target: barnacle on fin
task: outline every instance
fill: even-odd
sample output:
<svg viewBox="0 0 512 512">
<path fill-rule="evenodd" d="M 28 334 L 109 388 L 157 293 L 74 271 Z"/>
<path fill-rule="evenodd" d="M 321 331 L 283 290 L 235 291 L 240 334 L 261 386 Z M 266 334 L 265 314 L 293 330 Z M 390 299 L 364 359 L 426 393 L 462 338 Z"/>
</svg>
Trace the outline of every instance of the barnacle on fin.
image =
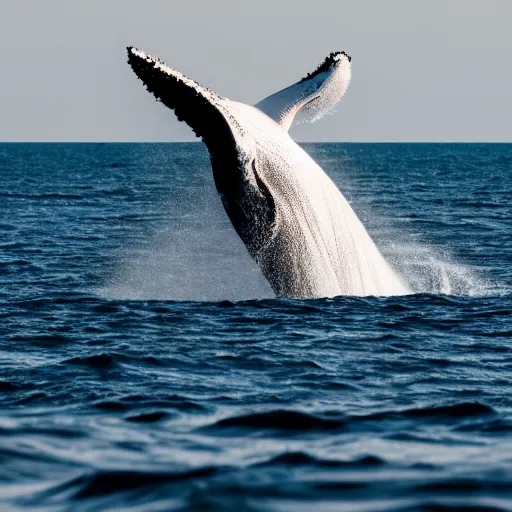
<svg viewBox="0 0 512 512">
<path fill-rule="evenodd" d="M 346 52 L 342 51 L 337 51 L 329 54 L 329 55 L 318 67 L 318 68 L 301 79 L 299 83 L 306 81 L 321 73 L 328 71 L 338 60 L 336 57 L 344 55 L 351 63 L 351 58 Z"/>
</svg>

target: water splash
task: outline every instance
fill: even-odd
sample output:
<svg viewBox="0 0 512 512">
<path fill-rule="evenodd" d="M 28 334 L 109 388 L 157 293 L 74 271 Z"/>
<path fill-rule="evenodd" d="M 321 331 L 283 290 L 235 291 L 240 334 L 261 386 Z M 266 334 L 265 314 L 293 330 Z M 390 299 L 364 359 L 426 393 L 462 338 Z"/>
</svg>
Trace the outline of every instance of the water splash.
<svg viewBox="0 0 512 512">
<path fill-rule="evenodd" d="M 214 187 L 206 157 L 199 171 L 179 173 L 170 180 L 171 197 L 160 199 L 160 203 L 169 205 L 162 215 L 165 219 L 148 234 L 118 254 L 118 262 L 107 283 L 98 293 L 104 297 L 119 299 L 210 300 L 238 300 L 273 297 L 273 293 L 229 222 Z M 483 267 L 472 264 L 448 240 L 434 242 L 427 240 L 434 233 L 453 229 L 447 225 L 436 226 L 434 231 L 415 229 L 413 233 L 410 225 L 398 220 L 397 214 L 408 214 L 415 211 L 415 202 L 404 208 L 403 198 L 380 181 L 364 169 L 357 169 L 344 152 L 321 149 L 317 144 L 306 148 L 323 165 L 332 166 L 328 171 L 349 199 L 353 196 L 352 206 L 386 259 L 414 293 L 427 293 L 466 296 L 493 296 L 509 293 L 510 289 L 498 282 Z M 371 205 L 377 191 L 382 191 L 376 209 Z M 376 182 L 365 186 L 361 179 L 366 175 Z M 177 180 L 182 189 L 177 191 Z"/>
<path fill-rule="evenodd" d="M 179 201 L 167 199 L 168 209 L 164 220 L 134 246 L 123 249 L 118 257 L 118 263 L 106 285 L 98 291 L 100 296 L 110 299 L 133 300 L 197 300 L 206 301 L 239 300 L 274 297 L 273 292 L 227 218 L 209 173 L 209 177 L 197 192 L 194 201 L 190 201 L 186 195 Z"/>
<path fill-rule="evenodd" d="M 101 296 L 112 299 L 143 300 L 200 300 L 204 301 L 239 300 L 274 297 L 273 292 L 228 221 L 221 206 L 211 200 L 202 219 L 197 218 L 200 213 L 194 208 L 187 221 L 177 222 L 170 217 L 167 225 L 162 226 L 140 245 L 124 251 L 120 256 L 118 267 L 106 286 L 98 291 Z M 396 242 L 405 235 L 394 229 L 393 243 L 387 236 L 385 240 L 380 239 L 378 231 L 370 230 L 385 257 L 414 293 L 426 293 L 465 296 L 486 296 L 499 294 L 502 290 L 486 280 L 469 266 L 456 262 L 446 251 L 419 243 Z"/>
<path fill-rule="evenodd" d="M 383 250 L 393 266 L 409 285 L 413 293 L 425 293 L 464 296 L 487 296 L 499 294 L 499 288 L 495 286 L 479 272 L 467 265 L 456 261 L 450 254 L 448 250 L 442 250 L 419 242 L 406 244 L 394 244 L 390 247 L 384 245 Z M 397 231 L 397 238 L 401 235 Z"/>
<path fill-rule="evenodd" d="M 206 239 L 205 232 L 188 228 L 175 231 L 167 230 L 156 233 L 146 246 L 125 252 L 122 256 L 117 269 L 107 285 L 99 291 L 101 296 L 111 299 L 134 300 L 177 300 L 182 301 L 195 300 L 206 301 L 239 300 L 273 297 L 273 293 L 256 265 L 248 255 L 244 254 L 245 247 L 235 239 L 237 233 L 227 234 L 225 229 L 210 224 L 206 229 L 208 233 Z"/>
</svg>

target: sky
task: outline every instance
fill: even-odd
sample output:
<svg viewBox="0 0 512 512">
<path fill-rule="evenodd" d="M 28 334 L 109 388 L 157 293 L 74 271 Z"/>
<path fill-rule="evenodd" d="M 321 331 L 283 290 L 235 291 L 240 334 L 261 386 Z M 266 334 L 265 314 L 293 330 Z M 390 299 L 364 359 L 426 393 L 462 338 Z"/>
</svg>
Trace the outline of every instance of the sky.
<svg viewBox="0 0 512 512">
<path fill-rule="evenodd" d="M 512 142 L 512 0 L 351 0 L 138 0 L 19 0 L 2 2 L 0 20 L 0 141 L 196 141 L 191 129 L 176 120 L 173 112 L 155 101 L 145 90 L 127 64 L 125 46 L 132 45 L 161 57 L 166 63 L 229 98 L 251 104 L 295 82 L 317 67 L 330 52 L 344 49 L 352 58 L 352 82 L 336 113 L 317 122 L 292 127 L 291 134 L 298 141 L 489 141 Z"/>
</svg>

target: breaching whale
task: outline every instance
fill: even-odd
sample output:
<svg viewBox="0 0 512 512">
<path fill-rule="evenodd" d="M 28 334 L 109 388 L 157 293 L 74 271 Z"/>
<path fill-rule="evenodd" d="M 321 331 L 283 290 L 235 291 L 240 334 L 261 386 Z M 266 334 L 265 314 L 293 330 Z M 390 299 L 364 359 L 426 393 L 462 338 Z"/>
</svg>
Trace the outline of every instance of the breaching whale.
<svg viewBox="0 0 512 512">
<path fill-rule="evenodd" d="M 332 52 L 317 69 L 295 84 L 264 99 L 255 106 L 232 101 L 201 85 L 168 66 L 158 58 L 132 47 L 128 47 L 128 61 L 135 73 L 156 98 L 174 111 L 180 121 L 185 121 L 204 142 L 209 150 L 215 184 L 225 209 L 235 229 L 278 297 L 297 298 L 330 297 L 340 295 L 398 295 L 408 293 L 407 287 L 387 263 L 347 201 L 329 177 L 289 135 L 288 130 L 298 112 L 313 121 L 332 109 L 345 93 L 351 78 L 351 58 L 343 52 Z"/>
</svg>

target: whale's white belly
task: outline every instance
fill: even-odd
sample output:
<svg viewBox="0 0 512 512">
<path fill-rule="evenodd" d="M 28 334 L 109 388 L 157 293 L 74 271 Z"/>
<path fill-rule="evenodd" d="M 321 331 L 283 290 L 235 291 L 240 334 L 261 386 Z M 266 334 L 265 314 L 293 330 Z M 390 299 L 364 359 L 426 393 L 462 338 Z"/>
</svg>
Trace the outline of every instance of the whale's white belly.
<svg viewBox="0 0 512 512">
<path fill-rule="evenodd" d="M 409 293 L 408 289 L 385 260 L 348 202 L 330 178 L 290 136 L 264 115 L 251 107 L 237 105 L 237 116 L 245 119 L 244 127 L 258 143 L 257 149 L 259 170 L 276 203 L 277 217 L 274 238 L 266 250 L 271 254 L 275 272 L 282 272 L 284 280 L 294 285 L 285 294 L 298 297 L 349 295 L 397 295 Z"/>
</svg>

